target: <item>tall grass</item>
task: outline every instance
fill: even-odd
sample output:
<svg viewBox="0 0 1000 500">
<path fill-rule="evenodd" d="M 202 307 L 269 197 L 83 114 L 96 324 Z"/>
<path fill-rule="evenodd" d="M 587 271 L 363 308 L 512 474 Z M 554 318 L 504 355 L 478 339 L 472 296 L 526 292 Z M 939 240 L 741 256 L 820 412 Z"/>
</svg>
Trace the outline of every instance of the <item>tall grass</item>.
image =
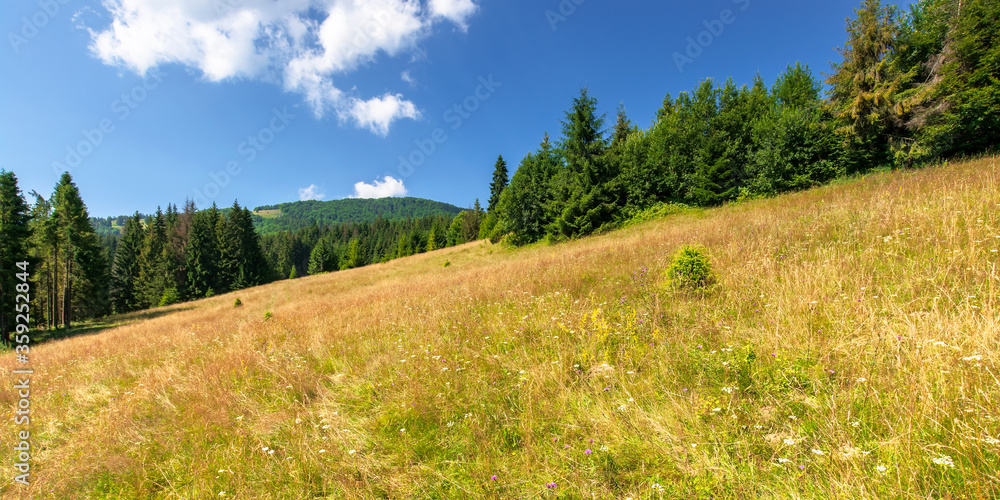
<svg viewBox="0 0 1000 500">
<path fill-rule="evenodd" d="M 997 291 L 1000 286 L 1000 189 L 995 158 L 968 163 L 870 176 L 778 198 L 746 202 L 705 211 L 683 211 L 610 234 L 557 245 L 512 250 L 477 242 L 364 268 L 287 281 L 238 292 L 244 307 L 235 308 L 233 294 L 204 299 L 161 317 L 36 347 L 32 399 L 35 477 L 27 490 L 13 484 L 10 468 L 0 483 L 8 498 L 414 498 L 983 498 L 1000 496 L 1000 434 Z M 669 259 L 684 244 L 701 245 L 711 257 L 717 284 L 694 294 L 668 286 Z M 13 463 L 11 440 L 18 428 L 8 419 L 0 425 L 3 462 Z M 15 401 L 11 383 L 0 384 L 0 403 L 10 408 Z M 3 355 L 4 379 L 13 380 L 14 359 Z"/>
</svg>

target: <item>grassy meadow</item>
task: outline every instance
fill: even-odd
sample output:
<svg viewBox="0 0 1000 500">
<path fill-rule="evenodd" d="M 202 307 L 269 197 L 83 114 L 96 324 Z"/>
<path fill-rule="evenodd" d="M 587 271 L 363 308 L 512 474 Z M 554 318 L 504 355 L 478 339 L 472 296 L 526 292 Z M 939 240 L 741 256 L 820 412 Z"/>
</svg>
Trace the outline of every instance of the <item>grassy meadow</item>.
<svg viewBox="0 0 1000 500">
<path fill-rule="evenodd" d="M 686 498 L 988 498 L 1000 496 L 1000 301 L 1000 174 L 994 157 L 913 171 L 873 174 L 794 194 L 703 210 L 684 210 L 612 233 L 554 245 L 511 249 L 481 241 L 362 268 L 286 281 L 157 310 L 158 315 L 89 334 L 47 342 L 32 349 L 32 485 L 14 485 L 13 413 L 0 424 L 4 467 L 0 495 L 5 498 L 245 499 Z M 671 289 L 665 274 L 674 253 L 684 244 L 701 245 L 710 255 L 718 283 L 700 293 Z M 12 369 L 19 368 L 10 352 L 1 355 L 0 405 L 15 406 Z"/>
</svg>

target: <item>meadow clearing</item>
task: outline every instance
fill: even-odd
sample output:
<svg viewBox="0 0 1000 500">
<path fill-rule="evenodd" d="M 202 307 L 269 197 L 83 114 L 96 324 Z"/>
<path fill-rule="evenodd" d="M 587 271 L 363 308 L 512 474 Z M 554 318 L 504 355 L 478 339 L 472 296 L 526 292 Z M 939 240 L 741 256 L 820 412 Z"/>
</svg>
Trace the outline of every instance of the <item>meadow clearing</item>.
<svg viewBox="0 0 1000 500">
<path fill-rule="evenodd" d="M 14 485 L 14 358 L 3 353 L 0 404 L 11 410 L 0 426 L 3 498 L 251 499 L 488 498 L 987 498 L 1000 496 L 1000 376 L 998 372 L 1000 263 L 1000 172 L 993 157 L 912 171 L 873 174 L 798 193 L 701 210 L 686 210 L 611 233 L 560 244 L 511 249 L 481 241 L 352 270 L 284 281 L 155 311 L 163 314 L 92 334 L 41 344 L 32 349 L 32 486 Z M 701 245 L 710 255 L 718 283 L 702 293 L 671 289 L 664 272 L 683 244 Z"/>
</svg>

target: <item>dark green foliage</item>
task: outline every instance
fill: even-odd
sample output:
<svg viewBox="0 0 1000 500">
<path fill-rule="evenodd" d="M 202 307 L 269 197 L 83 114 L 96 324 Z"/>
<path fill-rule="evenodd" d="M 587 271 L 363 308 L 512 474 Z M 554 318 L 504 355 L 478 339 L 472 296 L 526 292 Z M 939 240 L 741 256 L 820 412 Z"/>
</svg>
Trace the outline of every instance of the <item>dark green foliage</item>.
<svg viewBox="0 0 1000 500">
<path fill-rule="evenodd" d="M 0 337 L 5 345 L 9 339 L 8 335 L 14 328 L 15 299 L 16 295 L 15 286 L 23 282 L 14 274 L 21 269 L 15 268 L 17 262 L 31 262 L 34 260 L 28 251 L 31 243 L 32 229 L 30 222 L 30 210 L 17 184 L 17 179 L 13 172 L 0 171 L 0 243 L 0 304 Z"/>
<path fill-rule="evenodd" d="M 501 194 L 509 183 L 509 175 L 506 163 L 501 154 L 495 163 L 493 179 L 490 185 L 490 197 L 488 202 L 487 213 L 493 212 L 499 202 Z"/>
<path fill-rule="evenodd" d="M 310 255 L 308 270 L 309 274 L 316 274 L 333 271 L 340 269 L 338 261 L 338 257 L 335 246 L 331 238 L 325 238 L 320 240 L 313 249 Z"/>
<path fill-rule="evenodd" d="M 144 241 L 139 263 L 139 274 L 140 292 L 142 299 L 142 307 L 152 307 L 157 305 L 166 287 L 165 277 L 166 271 L 164 260 L 164 248 L 166 244 L 166 221 L 161 209 L 158 208 L 156 213 L 148 222 Z"/>
<path fill-rule="evenodd" d="M 90 218 L 77 187 L 68 173 L 64 173 L 57 184 L 53 199 L 50 219 L 55 233 L 53 242 L 56 246 L 55 266 L 62 266 L 62 294 L 58 298 L 63 327 L 69 327 L 74 318 L 101 317 L 111 312 L 111 305 L 109 293 L 109 273 L 108 258 L 90 222 Z"/>
<path fill-rule="evenodd" d="M 195 213 L 191 222 L 188 243 L 185 249 L 187 296 L 191 298 L 197 298 L 202 297 L 221 289 L 219 279 L 219 266 L 220 256 L 217 237 L 215 229 L 221 217 L 217 208 L 213 205 L 210 209 Z"/>
<path fill-rule="evenodd" d="M 140 258 L 144 242 L 144 229 L 141 222 L 140 216 L 137 211 L 133 217 L 127 219 L 121 236 L 117 244 L 111 276 L 112 287 L 111 291 L 114 310 L 118 313 L 123 313 L 137 310 L 143 307 L 143 303 L 140 288 Z"/>
<path fill-rule="evenodd" d="M 678 289 L 693 291 L 703 290 L 715 283 L 716 278 L 708 256 L 705 251 L 695 246 L 685 245 L 676 253 L 666 274 L 672 286 Z"/>
<path fill-rule="evenodd" d="M 254 211 L 269 210 L 281 210 L 281 216 L 274 218 L 263 218 L 254 214 L 253 220 L 255 228 L 262 234 L 267 234 L 284 231 L 292 231 L 308 227 L 314 224 L 325 225 L 329 224 L 372 223 L 380 219 L 392 221 L 440 216 L 455 217 L 462 209 L 446 203 L 410 197 L 401 198 L 357 199 L 346 199 L 326 201 L 302 201 L 257 207 Z"/>
<path fill-rule="evenodd" d="M 239 307 L 243 305 L 241 300 L 237 297 L 234 302 L 234 307 Z"/>
</svg>

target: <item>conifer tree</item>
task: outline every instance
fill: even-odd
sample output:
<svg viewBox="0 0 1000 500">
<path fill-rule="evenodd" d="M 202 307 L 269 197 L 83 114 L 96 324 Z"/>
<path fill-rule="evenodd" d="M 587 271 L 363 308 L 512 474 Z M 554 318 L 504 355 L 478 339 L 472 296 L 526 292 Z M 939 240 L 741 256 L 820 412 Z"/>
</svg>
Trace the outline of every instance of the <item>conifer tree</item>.
<svg viewBox="0 0 1000 500">
<path fill-rule="evenodd" d="M 493 212 L 500 198 L 501 193 L 509 183 L 509 175 L 506 163 L 501 155 L 499 155 L 494 168 L 493 179 L 490 186 L 490 190 L 491 194 L 488 203 L 486 212 Z"/>
<path fill-rule="evenodd" d="M 155 307 L 159 304 L 166 286 L 165 279 L 164 248 L 167 244 L 166 237 L 166 220 L 162 211 L 159 206 L 155 215 L 148 219 L 146 232 L 140 257 L 139 274 L 139 280 L 143 307 Z"/>
<path fill-rule="evenodd" d="M 19 187 L 14 173 L 0 170 L 0 243 L 0 305 L 0 337 L 5 345 L 9 343 L 9 334 L 14 328 L 15 299 L 17 294 L 16 286 L 24 282 L 16 276 L 23 271 L 27 277 L 35 271 L 31 267 L 27 270 L 18 268 L 16 264 L 23 261 L 33 265 L 32 259 L 28 252 L 30 247 L 32 231 L 30 223 L 30 212 Z"/>
<path fill-rule="evenodd" d="M 127 219 L 115 253 L 111 279 L 112 285 L 112 300 L 115 312 L 120 313 L 133 311 L 141 308 L 144 303 L 141 294 L 141 289 L 139 280 L 140 258 L 144 244 L 145 236 L 140 216 L 137 211 L 133 216 Z"/>
<path fill-rule="evenodd" d="M 60 302 L 63 326 L 68 328 L 76 315 L 93 317 L 108 314 L 110 307 L 108 292 L 108 268 L 106 256 L 91 225 L 89 215 L 77 187 L 68 173 L 64 173 L 57 184 L 53 198 L 53 209 L 51 217 L 58 235 L 58 241 L 62 245 L 61 256 L 63 267 L 63 277 L 62 295 Z"/>
<path fill-rule="evenodd" d="M 190 299 L 199 298 L 216 293 L 219 289 L 218 279 L 220 258 L 215 231 L 215 227 L 218 217 L 218 212 L 214 205 L 211 209 L 200 212 L 196 212 L 192 218 L 188 242 L 185 252 L 187 294 Z"/>
</svg>

